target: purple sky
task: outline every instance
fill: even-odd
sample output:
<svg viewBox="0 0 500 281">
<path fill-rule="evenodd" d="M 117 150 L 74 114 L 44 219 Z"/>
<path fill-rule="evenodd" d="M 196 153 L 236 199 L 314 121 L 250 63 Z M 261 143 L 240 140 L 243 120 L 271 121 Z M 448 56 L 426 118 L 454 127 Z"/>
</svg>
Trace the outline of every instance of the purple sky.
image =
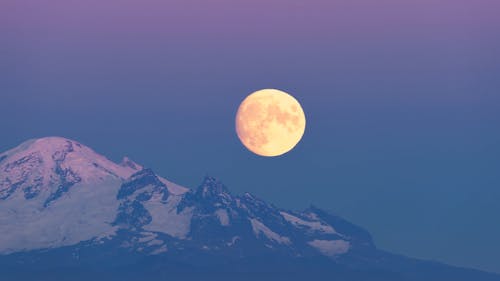
<svg viewBox="0 0 500 281">
<path fill-rule="evenodd" d="M 302 208 L 312 203 L 331 210 L 369 229 L 381 248 L 408 255 L 500 272 L 500 225 L 498 221 L 500 188 L 500 0 L 409 0 L 337 0 L 171 1 L 64 0 L 38 1 L 2 0 L 0 6 L 0 150 L 5 150 L 29 138 L 58 135 L 75 139 L 116 160 L 125 153 L 168 178 L 191 187 L 195 187 L 206 173 L 221 178 L 235 192 L 250 191 L 279 205 L 291 208 Z M 247 94 L 262 88 L 277 88 L 290 92 L 303 104 L 308 120 L 307 134 L 294 152 L 279 159 L 263 159 L 249 155 L 236 138 L 233 121 L 238 105 Z"/>
</svg>

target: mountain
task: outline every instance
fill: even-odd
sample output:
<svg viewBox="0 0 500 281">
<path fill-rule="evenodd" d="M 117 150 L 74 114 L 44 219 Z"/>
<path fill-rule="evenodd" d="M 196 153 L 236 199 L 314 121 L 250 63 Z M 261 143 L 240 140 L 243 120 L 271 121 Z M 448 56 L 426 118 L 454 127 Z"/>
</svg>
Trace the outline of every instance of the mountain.
<svg viewBox="0 0 500 281">
<path fill-rule="evenodd" d="M 281 209 L 250 194 L 234 195 L 217 179 L 207 176 L 198 188 L 193 190 L 174 184 L 127 158 L 118 165 L 76 141 L 56 137 L 28 141 L 0 155 L 0 280 L 275 280 L 395 280 L 500 280 L 497 275 L 394 255 L 378 249 L 367 231 L 341 218 L 313 206 L 301 212 Z"/>
</svg>

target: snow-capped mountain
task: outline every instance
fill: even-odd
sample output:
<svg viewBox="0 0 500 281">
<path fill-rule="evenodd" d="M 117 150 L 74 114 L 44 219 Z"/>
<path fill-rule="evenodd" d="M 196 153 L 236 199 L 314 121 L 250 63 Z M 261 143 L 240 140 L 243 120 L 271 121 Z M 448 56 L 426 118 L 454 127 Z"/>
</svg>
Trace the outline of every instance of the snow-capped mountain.
<svg viewBox="0 0 500 281">
<path fill-rule="evenodd" d="M 77 142 L 61 138 L 51 137 L 26 142 L 15 148 L 0 155 L 0 231 L 3 235 L 0 241 L 0 254 L 37 249 L 51 248 L 72 245 L 101 236 L 115 233 L 116 227 L 112 223 L 115 219 L 120 203 L 116 198 L 122 184 L 128 178 L 143 168 L 126 157 L 121 164 L 117 164 L 96 153 L 91 149 Z M 172 185 L 172 193 L 181 194 L 188 190 L 169 183 L 166 179 L 159 178 L 165 186 Z"/>
<path fill-rule="evenodd" d="M 13 269 L 14 275 L 29 268 L 65 267 L 72 268 L 86 266 L 102 268 L 112 264 L 113 268 L 126 266 L 112 276 L 122 280 L 129 278 L 132 265 L 142 268 L 144 274 L 164 270 L 177 271 L 188 266 L 189 270 L 214 265 L 210 270 L 225 272 L 228 264 L 243 271 L 251 271 L 274 264 L 272 271 L 284 270 L 290 274 L 289 265 L 293 264 L 304 272 L 325 272 L 322 277 L 343 276 L 345 280 L 445 280 L 433 278 L 434 266 L 449 274 L 435 276 L 453 277 L 456 281 L 465 276 L 475 276 L 476 280 L 500 280 L 497 276 L 473 272 L 409 259 L 385 253 L 376 248 L 369 233 L 361 228 L 315 207 L 299 212 L 280 209 L 250 194 L 234 195 L 216 178 L 206 177 L 198 188 L 191 190 L 170 182 L 127 158 L 118 165 L 78 142 L 58 137 L 51 137 L 28 141 L 0 155 L 0 268 Z M 371 272 L 386 279 L 362 279 L 358 272 Z M 411 268 L 424 272 L 425 279 L 412 279 Z M 77 280 L 72 277 L 60 280 Z M 238 274 L 237 279 L 244 280 Z"/>
<path fill-rule="evenodd" d="M 216 179 L 207 177 L 199 188 L 191 192 L 158 176 L 151 169 L 146 169 L 127 158 L 119 165 L 77 142 L 63 138 L 51 137 L 26 142 L 0 156 L 0 232 L 5 234 L 0 241 L 0 253 L 6 254 L 21 251 L 55 248 L 77 244 L 84 241 L 113 239 L 122 230 L 136 233 L 137 240 L 126 241 L 131 247 L 156 253 L 165 252 L 170 247 L 176 247 L 166 242 L 172 239 L 179 240 L 174 244 L 206 250 L 230 251 L 234 248 L 255 247 L 255 243 L 265 249 L 287 252 L 295 256 L 310 255 L 316 250 L 318 254 L 333 257 L 347 253 L 353 246 L 350 241 L 356 238 L 353 234 L 330 224 L 322 217 L 310 210 L 304 213 L 293 213 L 278 209 L 247 193 L 242 196 L 234 196 Z M 368 236 L 365 246 L 373 246 Z M 157 237 L 163 235 L 169 239 L 163 240 Z"/>
</svg>

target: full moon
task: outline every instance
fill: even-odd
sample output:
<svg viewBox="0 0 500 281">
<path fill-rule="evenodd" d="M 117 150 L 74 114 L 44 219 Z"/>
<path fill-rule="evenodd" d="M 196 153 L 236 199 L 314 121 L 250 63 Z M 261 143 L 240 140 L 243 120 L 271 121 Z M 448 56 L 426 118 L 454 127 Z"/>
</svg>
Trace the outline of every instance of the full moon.
<svg viewBox="0 0 500 281">
<path fill-rule="evenodd" d="M 282 91 L 274 89 L 265 89 L 250 94 L 241 104 L 238 110 L 236 118 L 236 130 L 239 138 L 245 147 L 254 153 L 261 156 L 272 157 L 281 155 L 287 153 L 295 147 L 301 139 L 304 133 L 306 124 L 306 120 L 304 112 L 299 102 L 292 96 Z"/>
</svg>

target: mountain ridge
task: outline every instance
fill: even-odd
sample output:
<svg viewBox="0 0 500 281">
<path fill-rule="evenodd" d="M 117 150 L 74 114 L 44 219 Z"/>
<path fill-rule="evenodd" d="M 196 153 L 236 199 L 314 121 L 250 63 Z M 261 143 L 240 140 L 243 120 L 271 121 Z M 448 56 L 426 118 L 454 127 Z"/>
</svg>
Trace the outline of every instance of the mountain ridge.
<svg viewBox="0 0 500 281">
<path fill-rule="evenodd" d="M 304 211 L 283 210 L 249 193 L 235 195 L 217 178 L 207 176 L 196 189 L 189 189 L 172 183 L 125 157 L 120 165 L 106 158 L 78 142 L 54 136 L 26 142 L 0 155 L 0 269 L 9 269 L 14 277 L 23 270 L 38 272 L 44 268 L 54 268 L 54 272 L 63 272 L 69 268 L 90 271 L 113 272 L 112 276 L 133 276 L 133 272 L 164 272 L 165 267 L 185 278 L 189 272 L 205 271 L 211 273 L 227 270 L 229 265 L 240 274 L 245 273 L 275 271 L 294 280 L 292 272 L 300 274 L 313 271 L 324 272 L 325 280 L 332 276 L 343 276 L 344 280 L 443 280 L 442 277 L 464 280 L 464 276 L 475 276 L 475 280 L 500 280 L 500 276 L 416 260 L 378 250 L 369 232 L 341 218 L 312 205 Z M 290 269 L 291 264 L 302 273 Z M 391 275 L 392 279 L 376 279 Z"/>
</svg>

